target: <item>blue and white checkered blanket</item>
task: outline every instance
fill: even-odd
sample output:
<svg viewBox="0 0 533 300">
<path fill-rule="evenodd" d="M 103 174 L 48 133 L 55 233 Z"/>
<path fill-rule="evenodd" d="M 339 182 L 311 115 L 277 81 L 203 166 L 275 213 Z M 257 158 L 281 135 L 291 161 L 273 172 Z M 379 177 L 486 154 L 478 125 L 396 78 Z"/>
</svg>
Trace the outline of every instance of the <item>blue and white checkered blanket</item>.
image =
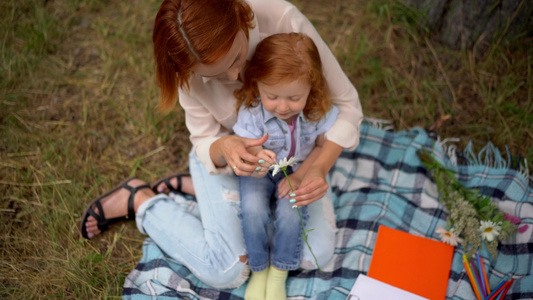
<svg viewBox="0 0 533 300">
<path fill-rule="evenodd" d="M 441 163 L 457 172 L 457 178 L 467 187 L 479 189 L 481 193 L 490 197 L 504 211 L 522 219 L 522 224 L 528 224 L 529 228 L 525 232 L 514 234 L 499 245 L 497 258 L 492 258 L 486 250 L 479 252 L 484 259 L 490 285 L 494 287 L 504 278 L 514 278 L 514 282 L 505 299 L 533 299 L 533 191 L 525 164 L 513 167 L 510 156 L 503 157 L 500 152 L 489 144 L 476 156 L 470 146 L 462 152 L 458 152 L 444 141 L 430 137 L 424 129 L 416 128 L 409 131 L 393 132 L 364 124 L 361 128 L 361 143 L 355 151 L 344 151 L 331 172 L 331 183 L 336 196 L 334 200 L 338 230 L 334 259 L 326 266 L 322 266 L 324 272 L 314 271 L 293 271 L 288 274 L 287 289 L 289 299 L 345 299 L 359 274 L 367 274 L 379 226 L 384 225 L 420 236 L 437 239 L 436 226 L 445 226 L 447 212 L 439 202 L 436 186 L 417 156 L 417 151 L 424 149 L 431 151 Z M 165 298 L 196 299 L 243 299 L 245 285 L 237 289 L 217 290 L 202 283 L 185 267 L 171 260 L 148 238 L 144 242 L 142 259 L 125 281 L 123 295 L 125 299 Z M 463 248 L 456 247 L 448 284 L 447 299 L 476 299 L 462 264 Z"/>
</svg>

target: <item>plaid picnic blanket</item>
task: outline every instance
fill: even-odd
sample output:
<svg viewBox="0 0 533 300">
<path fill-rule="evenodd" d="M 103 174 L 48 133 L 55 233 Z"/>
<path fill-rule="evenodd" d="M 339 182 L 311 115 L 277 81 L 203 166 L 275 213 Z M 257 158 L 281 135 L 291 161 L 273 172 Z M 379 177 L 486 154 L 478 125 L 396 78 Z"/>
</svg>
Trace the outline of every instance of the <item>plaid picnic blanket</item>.
<svg viewBox="0 0 533 300">
<path fill-rule="evenodd" d="M 490 284 L 493 288 L 504 278 L 513 278 L 514 282 L 505 299 L 533 299 L 533 191 L 526 164 L 512 166 L 513 160 L 509 154 L 504 155 L 490 144 L 476 154 L 470 144 L 463 152 L 458 152 L 449 140 L 443 140 L 420 128 L 398 132 L 382 129 L 382 123 L 375 119 L 372 126 L 367 122 L 361 126 L 361 142 L 356 150 L 343 152 L 331 172 L 331 184 L 335 194 L 334 204 L 338 229 L 334 259 L 327 266 L 322 266 L 323 271 L 293 271 L 288 274 L 287 289 L 289 299 L 345 299 L 359 274 L 367 274 L 379 226 L 384 225 L 416 235 L 438 240 L 436 226 L 445 226 L 447 212 L 439 202 L 437 189 L 428 172 L 417 157 L 417 150 L 426 149 L 433 153 L 436 158 L 448 168 L 457 172 L 457 178 L 467 187 L 479 189 L 481 193 L 490 197 L 504 211 L 522 219 L 522 224 L 530 224 L 526 232 L 514 234 L 499 245 L 497 258 L 492 258 L 486 249 L 479 253 L 484 258 Z M 143 256 L 137 266 L 126 279 L 123 292 L 123 299 L 167 298 L 194 299 L 243 299 L 245 284 L 237 289 L 217 290 L 200 282 L 188 269 L 167 257 L 148 237 L 143 244 Z M 463 248 L 456 246 L 449 278 L 446 299 L 476 299 L 462 264 Z"/>
</svg>

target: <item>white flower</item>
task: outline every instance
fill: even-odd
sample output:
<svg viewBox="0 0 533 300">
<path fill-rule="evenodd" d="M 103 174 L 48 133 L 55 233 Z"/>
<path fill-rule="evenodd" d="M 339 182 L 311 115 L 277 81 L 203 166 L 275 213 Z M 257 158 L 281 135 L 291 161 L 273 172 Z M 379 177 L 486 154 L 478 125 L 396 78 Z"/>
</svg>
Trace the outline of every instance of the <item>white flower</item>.
<svg viewBox="0 0 533 300">
<path fill-rule="evenodd" d="M 296 161 L 295 161 L 294 157 L 291 157 L 288 161 L 287 158 L 284 158 L 279 161 L 278 164 L 271 165 L 269 168 L 274 170 L 272 174 L 274 176 L 281 170 L 285 170 L 288 166 L 292 166 L 296 165 Z"/>
<path fill-rule="evenodd" d="M 439 227 L 434 231 L 438 233 L 440 238 L 442 242 L 449 244 L 453 246 L 457 246 L 458 244 L 463 242 L 464 241 L 455 234 L 453 229 L 447 230 L 439 226 Z"/>
<path fill-rule="evenodd" d="M 481 225 L 480 224 L 481 237 L 488 241 L 493 241 L 495 237 L 496 237 L 500 234 L 501 228 L 500 223 L 497 224 L 491 221 L 480 221 Z"/>
</svg>

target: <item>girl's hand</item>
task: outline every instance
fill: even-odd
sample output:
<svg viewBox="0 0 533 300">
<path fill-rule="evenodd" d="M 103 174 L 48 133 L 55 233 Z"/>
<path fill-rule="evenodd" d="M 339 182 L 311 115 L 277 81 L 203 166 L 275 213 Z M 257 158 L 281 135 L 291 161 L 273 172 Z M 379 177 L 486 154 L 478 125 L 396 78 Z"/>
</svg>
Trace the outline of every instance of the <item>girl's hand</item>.
<svg viewBox="0 0 533 300">
<path fill-rule="evenodd" d="M 266 149 L 262 149 L 255 155 L 260 158 L 260 160 L 264 161 L 261 165 L 260 163 L 260 168 L 258 171 L 257 169 L 253 172 L 251 176 L 254 177 L 259 177 L 257 178 L 263 177 L 269 172 L 269 168 L 271 164 L 276 164 L 276 155 L 273 151 Z M 267 167 L 263 166 L 265 165 L 269 165 Z"/>
<path fill-rule="evenodd" d="M 289 184 L 286 177 L 284 177 L 280 182 L 278 186 L 278 195 L 279 199 L 285 198 L 290 199 L 292 199 L 292 197 L 288 197 L 292 192 Z M 297 190 L 300 185 L 303 178 L 297 173 L 299 172 L 296 172 L 289 175 L 288 176 L 293 189 Z"/>
<path fill-rule="evenodd" d="M 326 175 L 319 171 L 319 169 L 311 167 L 305 175 L 301 182 L 299 186 L 294 192 L 296 195 L 296 197 L 292 197 L 297 201 L 293 204 L 300 206 L 304 206 L 309 204 L 315 201 L 320 199 L 325 196 L 329 187 L 325 177 Z M 292 178 L 291 181 L 292 184 Z"/>
<path fill-rule="evenodd" d="M 248 148 L 259 146 L 263 144 L 268 138 L 268 134 L 258 139 L 252 139 L 244 138 L 233 135 L 227 135 L 218 140 L 218 153 L 233 170 L 238 176 L 249 176 L 255 171 L 257 167 L 261 166 L 261 168 L 268 168 L 269 164 L 266 162 L 259 164 L 260 158 L 252 154 L 248 150 Z M 224 165 L 221 161 L 220 166 Z M 214 160 L 215 164 L 217 165 L 216 161 Z"/>
</svg>

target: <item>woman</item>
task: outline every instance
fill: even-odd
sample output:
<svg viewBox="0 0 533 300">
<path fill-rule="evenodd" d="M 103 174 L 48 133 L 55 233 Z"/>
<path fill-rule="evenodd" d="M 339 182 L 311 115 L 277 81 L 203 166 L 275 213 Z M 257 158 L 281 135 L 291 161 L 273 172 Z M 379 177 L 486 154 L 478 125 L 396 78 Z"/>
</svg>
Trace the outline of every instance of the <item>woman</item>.
<svg viewBox="0 0 533 300">
<path fill-rule="evenodd" d="M 339 108 L 339 118 L 325 135 L 326 139 L 322 150 L 302 180 L 294 198 L 298 207 L 307 205 L 309 217 L 308 227 L 316 229 L 309 234 L 309 241 L 320 265 L 325 266 L 333 256 L 336 227 L 326 176 L 343 148 L 354 149 L 359 143 L 359 126 L 362 119 L 361 108 L 356 90 L 342 71 L 335 58 L 309 21 L 290 3 L 280 0 L 252 0 L 244 2 L 232 0 L 165 0 L 156 16 L 153 38 L 158 80 L 161 90 L 161 109 L 168 109 L 174 105 L 179 93 L 179 103 L 184 110 L 192 144 L 189 166 L 192 178 L 176 176 L 172 182 L 176 188 L 196 195 L 201 217 L 197 218 L 164 194 L 155 194 L 141 179 L 131 179 L 90 203 L 82 222 L 82 234 L 90 238 L 104 231 L 108 225 L 121 218 L 135 218 L 140 231 L 147 234 L 166 254 L 184 264 L 203 282 L 217 288 L 239 287 L 247 278 L 249 271 L 238 212 L 239 201 L 237 176 L 249 176 L 258 168 L 266 168 L 270 165 L 248 152 L 247 148 L 262 145 L 268 138 L 248 139 L 234 136 L 231 129 L 236 121 L 234 90 L 241 87 L 240 73 L 260 40 L 275 33 L 301 32 L 311 37 L 319 50 L 333 104 Z M 314 270 L 316 266 L 310 252 L 304 249 L 301 268 Z M 175 186 L 178 178 L 182 181 L 182 185 Z"/>
</svg>

